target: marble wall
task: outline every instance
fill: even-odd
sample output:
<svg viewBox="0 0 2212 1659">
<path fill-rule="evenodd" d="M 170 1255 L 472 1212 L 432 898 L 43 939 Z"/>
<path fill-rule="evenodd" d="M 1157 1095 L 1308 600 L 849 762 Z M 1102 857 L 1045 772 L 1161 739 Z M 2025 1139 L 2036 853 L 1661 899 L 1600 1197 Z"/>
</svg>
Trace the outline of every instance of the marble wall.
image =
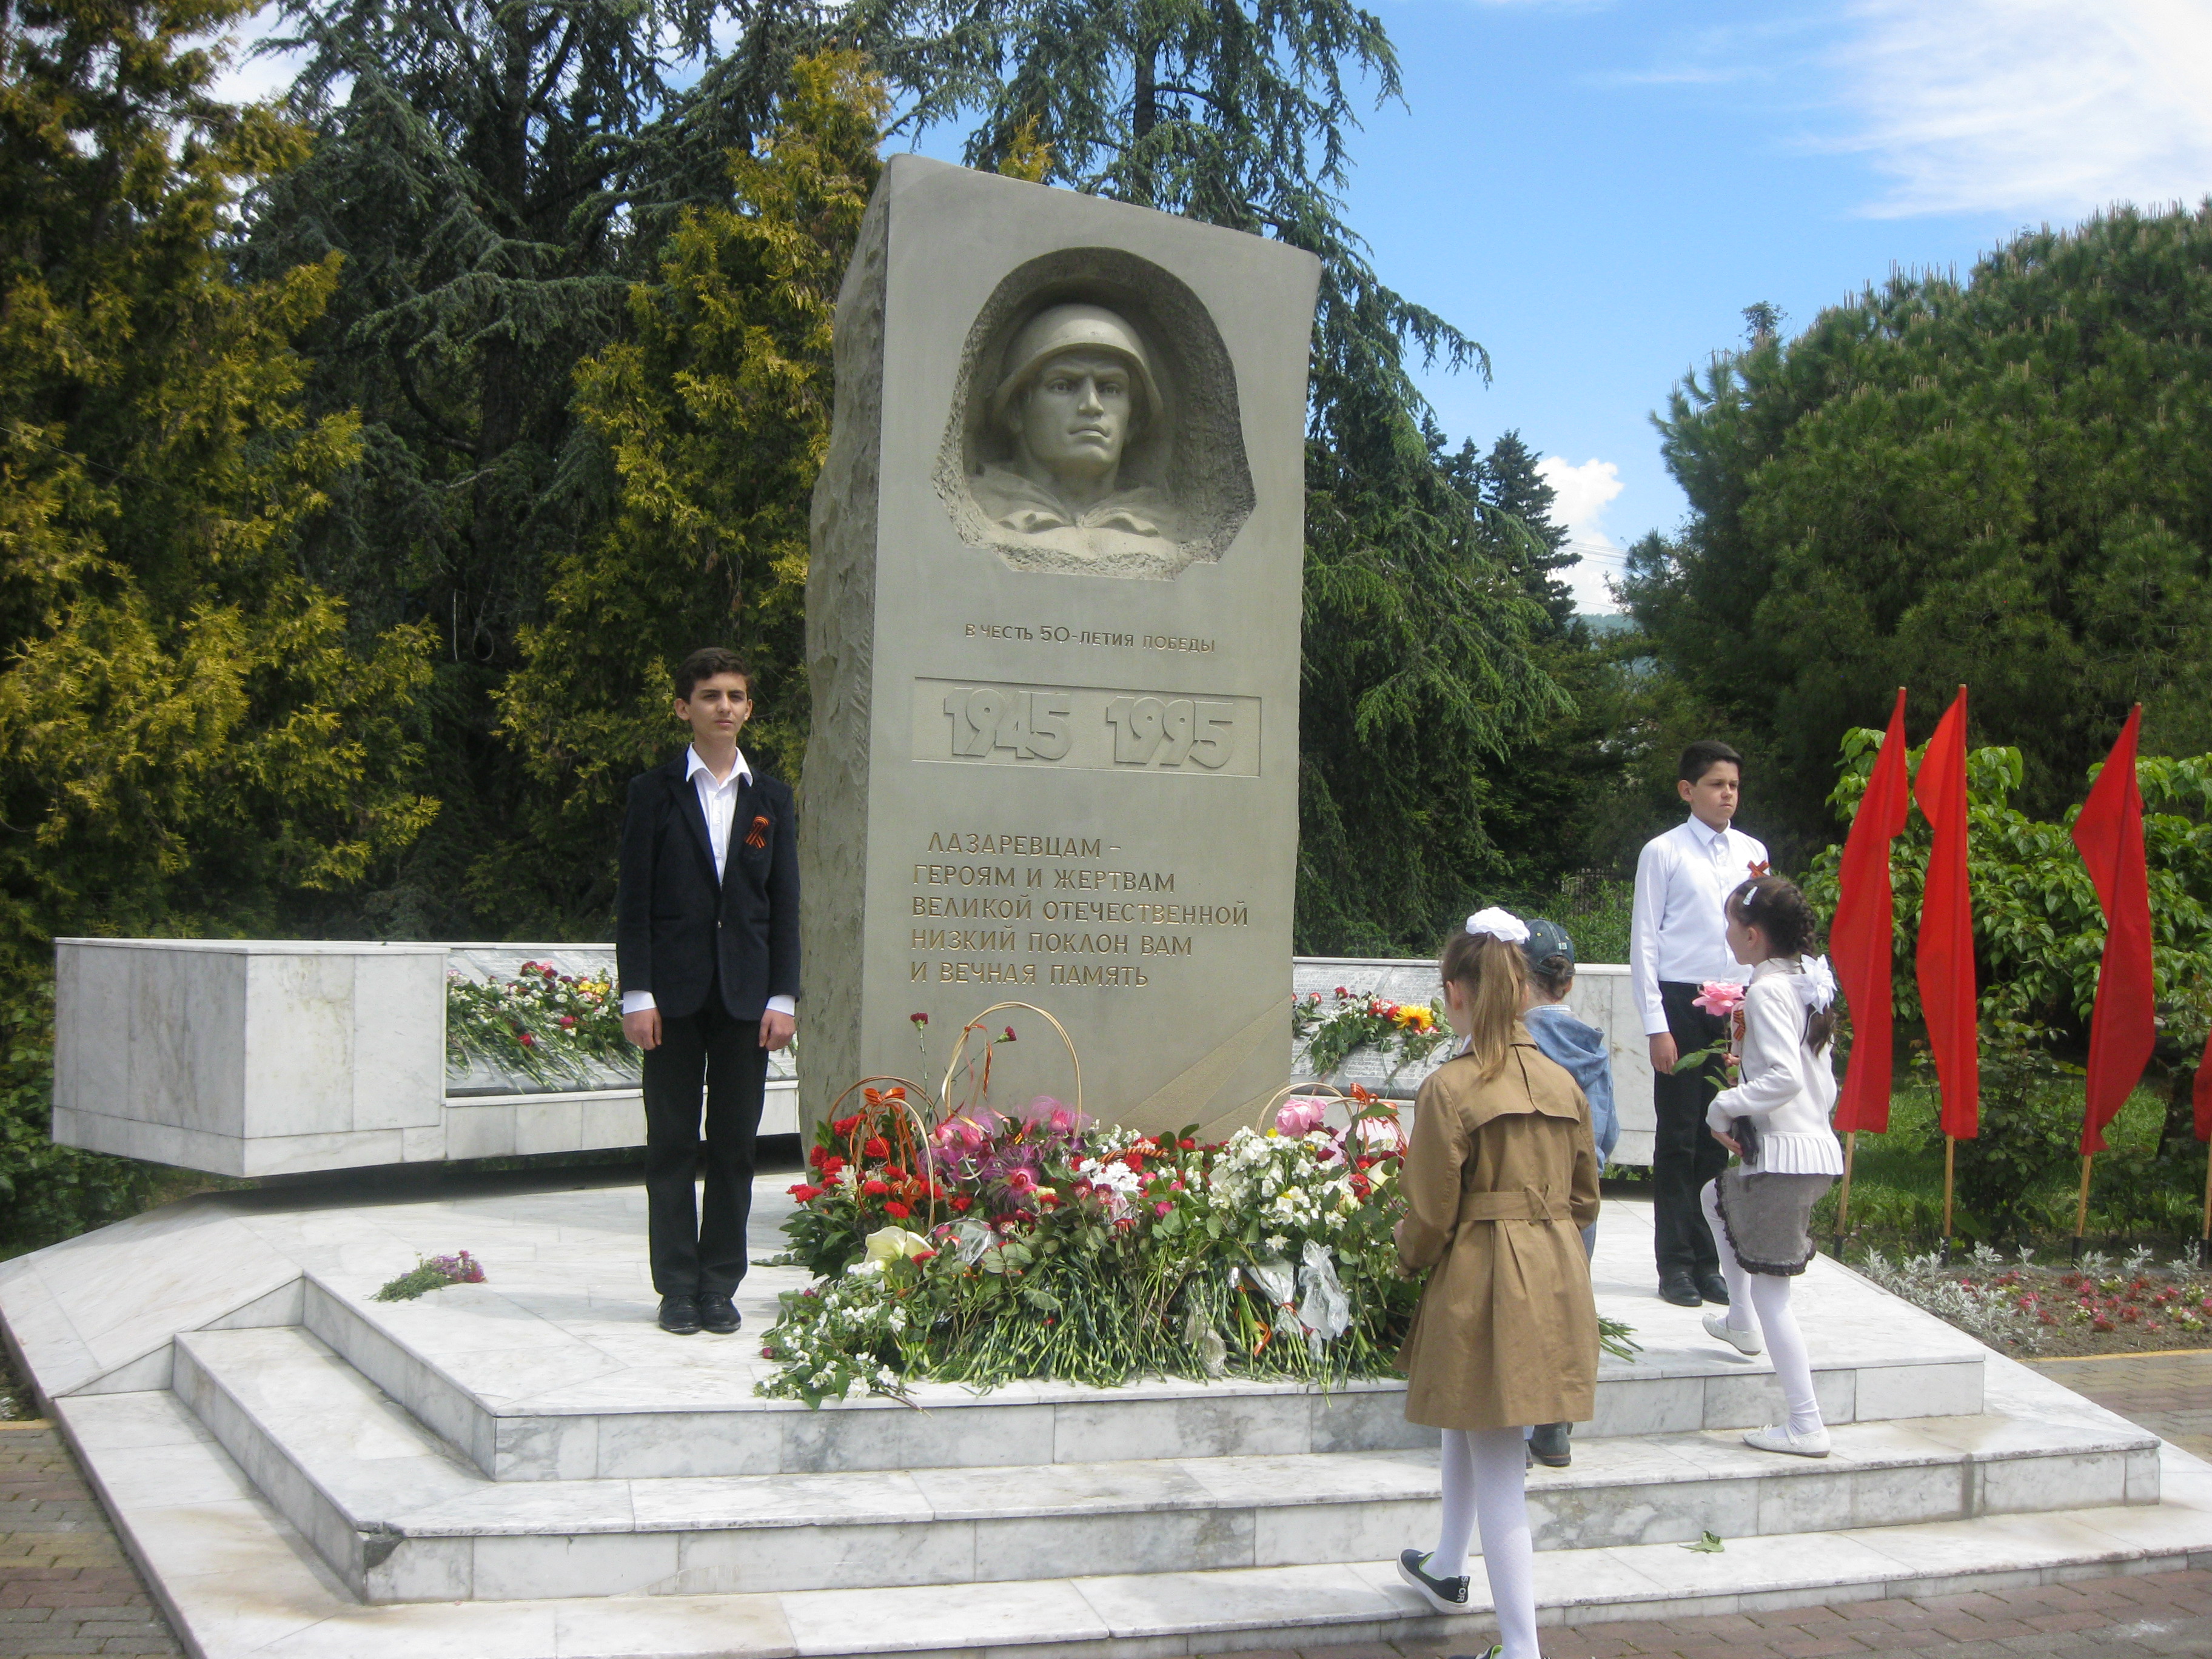
<svg viewBox="0 0 2212 1659">
<path fill-rule="evenodd" d="M 477 978 L 512 975 L 525 960 L 553 960 L 567 972 L 611 974 L 612 945 L 391 944 L 301 941 L 116 940 L 71 939 L 57 941 L 57 1048 L 52 1133 L 59 1144 L 237 1176 L 637 1146 L 644 1142 L 642 1104 L 635 1072 L 611 1068 L 584 1088 L 553 1089 L 483 1066 L 447 1069 L 445 1054 L 445 988 L 448 969 Z M 795 1076 L 787 1059 L 773 1068 L 762 1133 L 794 1132 Z"/>
<path fill-rule="evenodd" d="M 1621 1134 L 1612 1162 L 1640 1166 L 1650 1164 L 1654 1126 L 1653 1075 L 1642 1022 L 1632 1004 L 1626 964 L 1581 964 L 1567 1003 L 1575 1014 L 1607 1035 Z M 1293 994 L 1302 997 L 1318 992 L 1324 1012 L 1334 1007 L 1336 988 L 1425 1006 L 1442 998 L 1435 963 L 1424 959 L 1300 957 L 1293 964 Z M 1347 1090 L 1355 1082 L 1379 1095 L 1409 1099 L 1449 1050 L 1443 1046 L 1423 1061 L 1394 1066 L 1370 1050 L 1358 1053 L 1323 1081 Z M 1292 1044 L 1291 1076 L 1311 1077 L 1302 1046 Z"/>
<path fill-rule="evenodd" d="M 75 939 L 58 940 L 57 1054 L 52 1133 L 57 1143 L 234 1176 L 632 1147 L 644 1143 L 642 1104 L 634 1071 L 611 1067 L 583 1086 L 554 1090 L 483 1064 L 447 1068 L 444 1051 L 445 983 L 449 970 L 476 978 L 510 977 L 527 960 L 551 961 L 564 973 L 612 976 L 611 945 Z M 1651 1127 L 1650 1071 L 1622 966 L 1584 964 L 1570 1005 L 1610 1036 L 1623 1133 L 1615 1162 L 1649 1163 Z M 1438 994 L 1433 965 L 1421 960 L 1296 958 L 1293 988 L 1330 999 L 1336 987 L 1425 1005 Z M 1436 1060 L 1394 1068 L 1363 1052 L 1328 1080 L 1409 1099 Z M 788 1053 L 772 1060 L 761 1133 L 797 1133 L 797 1065 Z M 1299 1076 L 1304 1057 L 1293 1045 L 1284 1076 Z"/>
</svg>

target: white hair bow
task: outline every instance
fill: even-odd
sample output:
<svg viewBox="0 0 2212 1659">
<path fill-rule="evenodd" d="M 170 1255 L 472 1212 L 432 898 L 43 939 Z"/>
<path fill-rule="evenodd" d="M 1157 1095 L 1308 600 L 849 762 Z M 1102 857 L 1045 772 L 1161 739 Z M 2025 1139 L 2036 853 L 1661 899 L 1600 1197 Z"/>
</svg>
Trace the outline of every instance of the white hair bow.
<svg viewBox="0 0 2212 1659">
<path fill-rule="evenodd" d="M 1514 945 L 1524 943 L 1530 938 L 1529 929 L 1522 921 L 1501 907 L 1488 907 L 1468 917 L 1464 929 L 1469 935 L 1488 935 Z"/>
<path fill-rule="evenodd" d="M 1803 972 L 1792 981 L 1801 1001 L 1810 1012 L 1820 1012 L 1832 1006 L 1837 993 L 1837 983 L 1827 958 L 1824 957 L 1802 958 Z"/>
</svg>

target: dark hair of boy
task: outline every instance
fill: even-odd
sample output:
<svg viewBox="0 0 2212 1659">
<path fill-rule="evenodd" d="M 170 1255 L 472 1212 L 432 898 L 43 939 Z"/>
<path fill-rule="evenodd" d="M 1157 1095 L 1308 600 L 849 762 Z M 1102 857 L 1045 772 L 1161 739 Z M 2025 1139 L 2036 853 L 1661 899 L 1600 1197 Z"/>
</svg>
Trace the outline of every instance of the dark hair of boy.
<svg viewBox="0 0 2212 1659">
<path fill-rule="evenodd" d="M 1743 926 L 1758 927 L 1775 957 L 1801 957 L 1815 949 L 1820 927 L 1818 914 L 1800 889 L 1788 878 L 1771 874 L 1744 881 L 1729 895 L 1725 904 L 1731 919 Z M 1808 1019 L 1806 1042 L 1817 1054 L 1832 1043 L 1838 1021 L 1837 1007 L 1832 1001 L 1828 1007 L 1812 1013 Z"/>
<path fill-rule="evenodd" d="M 721 647 L 704 647 L 690 653 L 674 672 L 674 694 L 678 699 L 688 702 L 699 684 L 720 674 L 736 674 L 744 680 L 749 696 L 754 688 L 753 674 L 744 660 L 735 652 Z"/>
<path fill-rule="evenodd" d="M 1706 738 L 1692 742 L 1682 751 L 1678 766 L 1678 776 L 1680 781 L 1696 784 L 1717 763 L 1733 763 L 1741 770 L 1742 757 L 1732 746 L 1718 739 Z"/>
</svg>

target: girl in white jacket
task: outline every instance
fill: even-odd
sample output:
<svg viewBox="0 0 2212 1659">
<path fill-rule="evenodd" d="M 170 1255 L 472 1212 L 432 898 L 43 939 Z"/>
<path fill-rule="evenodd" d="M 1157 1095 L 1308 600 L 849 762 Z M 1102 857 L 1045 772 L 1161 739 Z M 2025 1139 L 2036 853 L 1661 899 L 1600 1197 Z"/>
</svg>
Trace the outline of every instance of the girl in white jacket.
<svg viewBox="0 0 2212 1659">
<path fill-rule="evenodd" d="M 1796 884 L 1771 874 L 1741 883 L 1727 900 L 1728 943 L 1739 962 L 1754 969 L 1735 1021 L 1738 1082 L 1713 1098 L 1706 1120 L 1712 1133 L 1740 1158 L 1702 1193 L 1731 1297 L 1726 1317 L 1705 1316 L 1706 1332 L 1748 1355 L 1768 1350 L 1789 1407 L 1787 1422 L 1748 1431 L 1743 1439 L 1755 1449 L 1825 1458 L 1831 1444 L 1815 1401 L 1809 1358 L 1790 1304 L 1791 1285 L 1814 1255 L 1808 1225 L 1813 1207 L 1842 1172 L 1841 1149 L 1829 1121 L 1838 1093 L 1830 1049 L 1836 1022 L 1835 981 L 1825 958 L 1806 955 L 1818 932 L 1818 918 Z"/>
</svg>

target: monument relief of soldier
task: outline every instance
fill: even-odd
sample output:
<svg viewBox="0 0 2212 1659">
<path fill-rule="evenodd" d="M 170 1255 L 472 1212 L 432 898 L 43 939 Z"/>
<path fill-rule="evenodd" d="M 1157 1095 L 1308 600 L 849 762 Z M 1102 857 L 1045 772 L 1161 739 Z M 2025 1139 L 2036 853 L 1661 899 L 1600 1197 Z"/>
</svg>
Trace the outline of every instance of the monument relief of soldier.
<svg viewBox="0 0 2212 1659">
<path fill-rule="evenodd" d="M 1016 332 L 990 403 L 991 422 L 1012 445 L 1010 459 L 983 462 L 969 489 L 977 504 L 995 526 L 1065 556 L 1115 564 L 1137 560 L 1176 562 L 1180 536 L 1176 505 L 1164 490 L 1125 477 L 1127 453 L 1160 427 L 1165 410 L 1150 354 L 1140 335 L 1125 319 L 1103 306 L 1072 302 L 1046 307 Z"/>
</svg>

